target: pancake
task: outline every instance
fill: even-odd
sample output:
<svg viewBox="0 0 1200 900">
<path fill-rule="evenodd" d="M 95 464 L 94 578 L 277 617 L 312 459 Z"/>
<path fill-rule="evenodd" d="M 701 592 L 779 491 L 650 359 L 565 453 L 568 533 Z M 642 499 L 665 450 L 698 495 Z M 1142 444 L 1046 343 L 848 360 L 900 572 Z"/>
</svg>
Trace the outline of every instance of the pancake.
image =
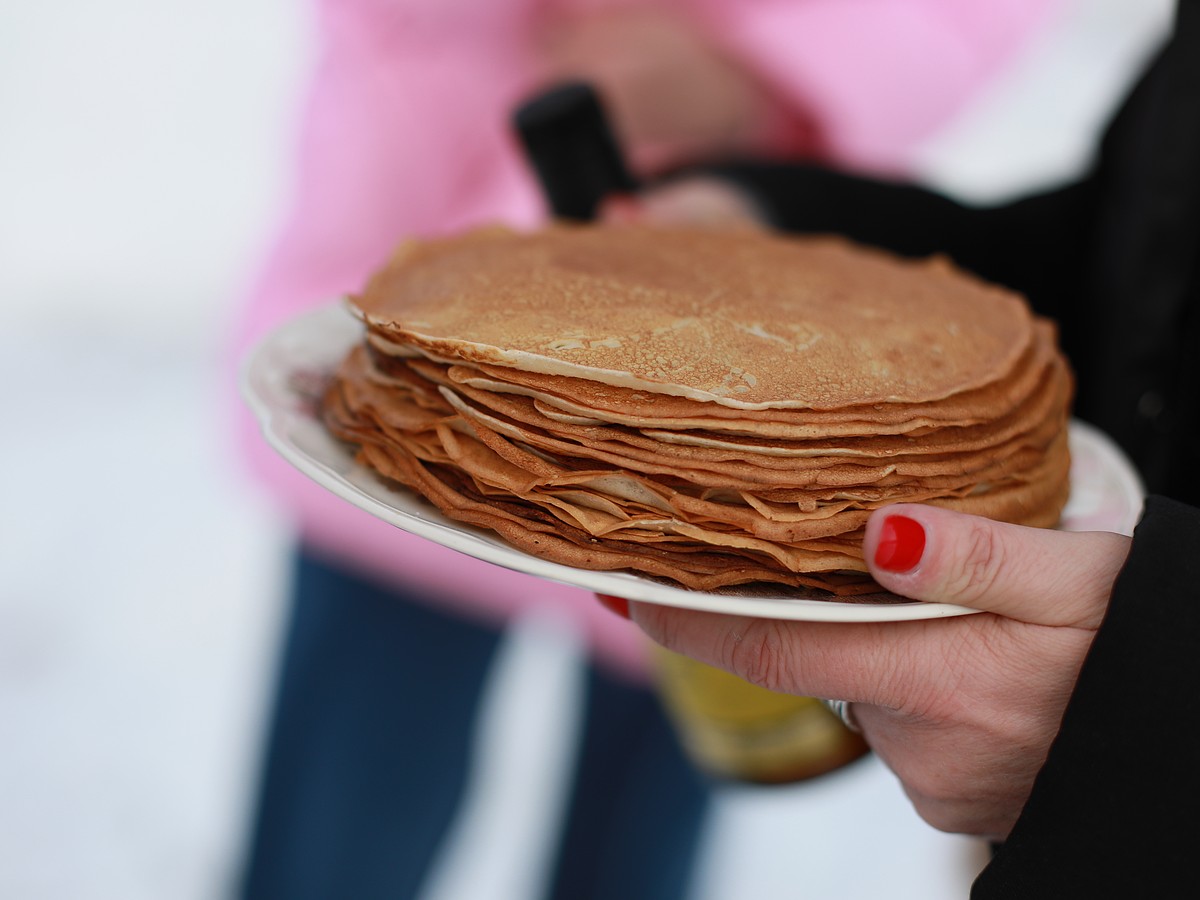
<svg viewBox="0 0 1200 900">
<path fill-rule="evenodd" d="M 1030 342 L 1034 319 L 1020 296 L 962 274 L 942 259 L 913 262 L 834 238 L 795 239 L 740 231 L 559 226 L 532 235 L 492 229 L 462 237 L 405 246 L 351 303 L 369 326 L 392 341 L 440 357 L 665 394 L 741 409 L 833 409 L 872 403 L 926 403 L 991 383 L 1010 370 Z"/>
<path fill-rule="evenodd" d="M 924 502 L 1027 525 L 1053 527 L 1066 500 L 1069 462 L 1066 431 L 1073 382 L 1050 323 L 1034 316 L 1020 296 L 961 272 L 944 260 L 909 261 L 834 237 L 793 238 L 741 231 L 554 226 L 531 234 L 492 229 L 402 248 L 349 304 L 365 325 L 363 342 L 346 356 L 325 397 L 325 420 L 335 435 L 358 446 L 360 462 L 429 500 L 449 518 L 494 531 L 524 551 L 576 567 L 630 570 L 704 591 L 763 581 L 831 597 L 878 596 L 861 555 L 862 528 L 872 511 L 893 502 Z"/>
</svg>

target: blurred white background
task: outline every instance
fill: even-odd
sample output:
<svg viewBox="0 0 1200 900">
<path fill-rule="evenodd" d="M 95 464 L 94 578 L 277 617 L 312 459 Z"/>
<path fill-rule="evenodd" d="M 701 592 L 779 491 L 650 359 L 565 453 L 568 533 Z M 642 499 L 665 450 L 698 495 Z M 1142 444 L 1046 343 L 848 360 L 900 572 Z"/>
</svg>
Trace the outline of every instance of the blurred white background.
<svg viewBox="0 0 1200 900">
<path fill-rule="evenodd" d="M 222 433 L 230 374 L 222 352 L 228 317 L 285 201 L 290 132 L 311 51 L 306 4 L 286 0 L 32 3 L 0 0 L 0 383 L 5 401 L 0 443 L 0 897 L 205 900 L 229 896 L 277 635 L 285 525 L 241 480 Z M 872 883 L 887 884 L 890 898 L 962 898 L 981 857 L 973 843 L 935 833 L 913 817 L 886 771 L 873 761 L 818 782 L 782 791 L 730 791 L 720 803 L 697 892 L 704 900 L 862 897 Z M 920 153 L 916 167 L 932 182 L 970 199 L 993 199 L 1066 176 L 1085 165 L 1095 131 L 1167 24 L 1169 0 L 1069 0 L 1066 11 L 991 90 Z M 546 671 L 570 669 L 569 655 L 534 627 L 513 643 L 491 739 L 511 749 L 507 791 L 477 793 L 477 827 L 448 858 L 438 896 L 523 900 L 479 885 L 528 884 L 537 860 L 493 845 L 488 822 L 522 822 L 511 834 L 533 834 L 540 794 L 529 765 L 554 717 L 521 719 Z"/>
</svg>

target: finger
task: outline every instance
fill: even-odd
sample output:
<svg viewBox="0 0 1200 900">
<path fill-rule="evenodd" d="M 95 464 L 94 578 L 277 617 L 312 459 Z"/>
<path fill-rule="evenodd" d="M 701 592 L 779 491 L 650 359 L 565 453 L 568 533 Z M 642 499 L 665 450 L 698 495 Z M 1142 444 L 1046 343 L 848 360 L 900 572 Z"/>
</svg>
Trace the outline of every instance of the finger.
<svg viewBox="0 0 1200 900">
<path fill-rule="evenodd" d="M 629 604 L 631 617 L 654 641 L 673 651 L 734 674 L 751 683 L 773 691 L 899 707 L 911 660 L 924 657 L 922 649 L 933 631 L 954 620 L 887 623 L 858 623 L 797 622 L 718 614 L 637 602 Z"/>
<path fill-rule="evenodd" d="M 625 194 L 612 194 L 602 199 L 597 210 L 598 218 L 605 223 L 624 225 L 635 224 L 644 220 L 645 216 L 641 205 L 637 199 Z"/>
<path fill-rule="evenodd" d="M 761 228 L 762 215 L 750 198 L 737 188 L 716 178 L 690 177 L 651 188 L 639 194 L 640 216 L 643 221 L 661 225 L 685 225 L 730 228 Z"/>
<path fill-rule="evenodd" d="M 875 579 L 888 590 L 913 599 L 962 605 L 1037 624 L 1096 627 L 1103 615 L 1113 583 L 1129 551 L 1129 538 L 1102 532 L 1072 533 L 1012 525 L 931 506 L 899 504 L 875 511 L 868 522 L 864 542 L 864 553 Z"/>
</svg>

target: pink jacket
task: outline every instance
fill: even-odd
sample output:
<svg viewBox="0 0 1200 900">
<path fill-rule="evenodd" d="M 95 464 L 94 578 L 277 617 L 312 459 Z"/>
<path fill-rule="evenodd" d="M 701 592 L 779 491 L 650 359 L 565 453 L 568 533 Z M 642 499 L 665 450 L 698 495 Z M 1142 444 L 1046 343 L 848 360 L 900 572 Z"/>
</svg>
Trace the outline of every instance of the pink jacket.
<svg viewBox="0 0 1200 900">
<path fill-rule="evenodd" d="M 540 197 L 507 131 L 506 112 L 535 85 L 527 48 L 532 27 L 552 9 L 594 9 L 632 0 L 318 0 L 321 54 L 302 116 L 294 196 L 282 227 L 241 312 L 234 349 L 239 357 L 275 324 L 355 290 L 403 236 L 452 232 L 487 220 L 532 226 L 546 215 Z M 866 171 L 901 171 L 907 150 L 960 107 L 1044 16 L 1054 0 L 1009 0 L 993 3 L 958 0 L 675 0 L 727 54 L 761 78 L 779 97 L 805 111 L 818 124 L 826 151 L 839 163 Z M 591 594 L 480 563 L 385 525 L 314 485 L 273 454 L 243 411 L 240 430 L 251 467 L 296 520 L 309 542 L 371 574 L 427 590 L 446 606 L 499 623 L 522 609 L 547 604 L 577 619 L 601 659 L 635 675 L 645 667 L 644 648 L 637 630 L 598 605 Z"/>
</svg>

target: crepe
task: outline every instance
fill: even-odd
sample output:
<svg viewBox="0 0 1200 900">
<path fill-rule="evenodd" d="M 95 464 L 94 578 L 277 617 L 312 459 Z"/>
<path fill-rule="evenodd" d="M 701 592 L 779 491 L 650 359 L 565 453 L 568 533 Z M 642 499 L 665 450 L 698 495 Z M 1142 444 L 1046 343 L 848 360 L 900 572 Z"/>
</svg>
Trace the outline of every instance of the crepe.
<svg viewBox="0 0 1200 900">
<path fill-rule="evenodd" d="M 347 355 L 325 398 L 325 420 L 336 435 L 359 446 L 359 460 L 425 497 L 452 519 L 493 530 L 523 550 L 558 562 L 592 569 L 627 569 L 704 590 L 766 581 L 839 597 L 878 592 L 861 556 L 862 529 L 872 510 L 900 501 L 931 503 L 1021 524 L 1053 527 L 1067 498 L 1069 458 L 1065 435 L 1073 382 L 1050 323 L 1033 315 L 1021 296 L 961 272 L 944 259 L 910 261 L 833 237 L 794 238 L 744 231 L 558 225 L 528 234 L 496 228 L 403 247 L 349 304 L 365 326 L 363 343 Z"/>
</svg>

